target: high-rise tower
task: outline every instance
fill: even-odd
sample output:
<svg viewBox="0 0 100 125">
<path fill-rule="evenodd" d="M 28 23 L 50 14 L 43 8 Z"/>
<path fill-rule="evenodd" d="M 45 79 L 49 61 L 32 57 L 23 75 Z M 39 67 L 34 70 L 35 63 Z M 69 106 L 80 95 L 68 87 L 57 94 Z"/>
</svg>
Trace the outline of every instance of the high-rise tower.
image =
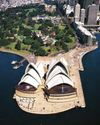
<svg viewBox="0 0 100 125">
<path fill-rule="evenodd" d="M 100 5 L 100 0 L 94 0 L 94 2 L 96 5 Z"/>
<path fill-rule="evenodd" d="M 80 20 L 84 25 L 85 19 L 85 9 L 81 9 Z"/>
<path fill-rule="evenodd" d="M 75 6 L 74 11 L 74 20 L 75 22 L 79 22 L 80 18 L 80 4 L 77 3 Z"/>
<path fill-rule="evenodd" d="M 91 6 L 94 0 L 79 0 L 79 2 L 81 5 L 81 7 L 86 9 L 90 4 Z"/>
<path fill-rule="evenodd" d="M 97 13 L 98 9 L 97 5 L 93 4 L 91 5 L 89 5 L 87 11 L 87 24 L 90 25 L 96 25 L 97 21 Z"/>
</svg>

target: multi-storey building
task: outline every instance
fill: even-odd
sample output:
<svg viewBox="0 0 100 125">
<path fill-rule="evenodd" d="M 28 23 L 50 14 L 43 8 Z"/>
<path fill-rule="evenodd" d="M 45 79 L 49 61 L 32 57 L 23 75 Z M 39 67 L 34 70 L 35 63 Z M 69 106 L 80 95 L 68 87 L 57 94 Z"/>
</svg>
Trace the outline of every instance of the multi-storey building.
<svg viewBox="0 0 100 125">
<path fill-rule="evenodd" d="M 90 25 L 96 25 L 97 21 L 97 12 L 98 10 L 97 5 L 93 4 L 91 5 L 89 5 L 87 11 L 87 18 L 86 16 L 87 20 L 87 24 Z"/>
<path fill-rule="evenodd" d="M 79 22 L 80 20 L 80 4 L 77 3 L 75 6 L 74 11 L 74 20 L 75 22 Z"/>
<path fill-rule="evenodd" d="M 84 25 L 85 19 L 85 9 L 81 9 L 80 20 Z"/>
<path fill-rule="evenodd" d="M 71 6 L 75 6 L 76 2 L 76 0 L 67 0 L 67 4 Z"/>
<path fill-rule="evenodd" d="M 79 2 L 81 5 L 81 7 L 86 9 L 88 6 L 92 4 L 94 0 L 79 0 Z"/>
<path fill-rule="evenodd" d="M 100 0 L 94 0 L 94 3 L 98 5 L 100 5 Z"/>
</svg>

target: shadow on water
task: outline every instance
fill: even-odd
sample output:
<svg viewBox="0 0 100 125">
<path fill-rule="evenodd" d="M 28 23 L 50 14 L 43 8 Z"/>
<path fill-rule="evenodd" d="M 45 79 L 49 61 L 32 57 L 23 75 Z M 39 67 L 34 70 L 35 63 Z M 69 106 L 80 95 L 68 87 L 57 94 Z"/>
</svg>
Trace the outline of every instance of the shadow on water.
<svg viewBox="0 0 100 125">
<path fill-rule="evenodd" d="M 99 77 L 100 71 L 100 48 L 97 49 L 85 55 L 82 60 L 84 68 L 84 71 L 80 71 L 80 74 L 84 92 L 85 96 L 86 104 L 86 108 L 78 108 L 74 109 L 61 113 L 53 115 L 35 115 L 23 112 L 17 105 L 15 100 L 12 99 L 14 93 L 15 87 L 19 81 L 24 72 L 27 62 L 25 62 L 24 66 L 16 70 L 13 70 L 11 63 L 11 61 L 16 60 L 20 60 L 23 58 L 19 56 L 13 54 L 3 53 L 0 52 L 0 125 L 45 125 L 83 125 L 87 124 L 96 125 L 100 125 L 100 109 L 99 111 L 100 103 L 100 91 L 99 93 L 100 87 L 100 75 Z"/>
</svg>

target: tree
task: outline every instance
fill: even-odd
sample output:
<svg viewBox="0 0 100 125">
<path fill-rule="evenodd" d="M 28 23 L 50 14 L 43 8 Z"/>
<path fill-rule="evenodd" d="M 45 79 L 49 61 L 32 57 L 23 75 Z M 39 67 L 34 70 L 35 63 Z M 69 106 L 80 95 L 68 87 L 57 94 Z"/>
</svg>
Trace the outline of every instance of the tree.
<svg viewBox="0 0 100 125">
<path fill-rule="evenodd" d="M 41 43 L 37 40 L 35 40 L 32 44 L 30 50 L 32 53 L 33 51 L 35 55 L 39 56 L 43 56 L 47 55 L 46 51 L 41 47 Z"/>
<path fill-rule="evenodd" d="M 42 18 L 41 20 L 40 18 L 38 21 L 38 24 L 42 24 L 43 22 Z"/>
<path fill-rule="evenodd" d="M 50 21 L 52 20 L 45 20 L 44 26 L 45 25 L 46 26 L 53 27 L 55 25 Z"/>
<path fill-rule="evenodd" d="M 56 34 L 56 39 L 59 40 L 63 38 L 63 33 L 64 35 L 63 31 L 59 31 L 57 35 Z"/>
<path fill-rule="evenodd" d="M 58 51 L 62 49 L 62 42 L 63 41 L 59 40 L 55 43 L 55 45 Z"/>
<path fill-rule="evenodd" d="M 18 41 L 15 46 L 15 49 L 20 50 L 21 50 L 21 43 L 22 42 Z"/>
<path fill-rule="evenodd" d="M 41 46 L 45 44 L 43 44 L 43 39 L 42 41 L 41 37 L 37 37 L 37 41 L 39 42 Z"/>
<path fill-rule="evenodd" d="M 30 51 L 33 51 L 34 53 L 38 50 L 37 49 L 41 47 L 40 43 L 36 40 L 35 39 L 31 46 Z"/>
<path fill-rule="evenodd" d="M 36 33 L 34 32 L 31 33 L 33 39 L 35 40 L 37 37 Z"/>
<path fill-rule="evenodd" d="M 31 45 L 33 43 L 33 39 L 31 37 L 27 36 L 23 41 L 23 43 L 27 45 Z"/>
<path fill-rule="evenodd" d="M 65 36 L 64 38 L 64 42 L 71 43 L 73 42 L 73 39 L 72 41 L 71 36 Z"/>
<path fill-rule="evenodd" d="M 66 43 L 62 42 L 62 48 L 66 53 L 68 50 L 68 45 Z"/>
<path fill-rule="evenodd" d="M 27 28 L 23 28 L 23 35 L 26 36 L 30 36 L 31 34 L 31 30 Z"/>
<path fill-rule="evenodd" d="M 36 55 L 41 56 L 46 56 L 47 54 L 45 50 L 40 47 L 40 48 L 37 49 L 36 54 Z"/>
<path fill-rule="evenodd" d="M 68 31 L 67 32 L 69 35 L 74 37 L 74 34 L 72 29 L 70 28 L 66 30 Z"/>
</svg>

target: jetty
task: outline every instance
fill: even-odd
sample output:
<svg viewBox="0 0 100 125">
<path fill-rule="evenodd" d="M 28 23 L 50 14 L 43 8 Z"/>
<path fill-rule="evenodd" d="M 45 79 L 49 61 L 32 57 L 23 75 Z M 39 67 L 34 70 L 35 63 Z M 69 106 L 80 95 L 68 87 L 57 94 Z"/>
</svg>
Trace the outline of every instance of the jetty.
<svg viewBox="0 0 100 125">
<path fill-rule="evenodd" d="M 29 62 L 37 63 L 36 62 L 36 55 L 35 57 L 34 53 L 31 54 L 24 57 L 26 58 L 24 58 L 19 61 L 14 60 L 10 63 L 13 65 L 13 69 L 17 69 L 21 67 L 19 66 L 23 66 L 23 63 L 27 60 Z"/>
</svg>

